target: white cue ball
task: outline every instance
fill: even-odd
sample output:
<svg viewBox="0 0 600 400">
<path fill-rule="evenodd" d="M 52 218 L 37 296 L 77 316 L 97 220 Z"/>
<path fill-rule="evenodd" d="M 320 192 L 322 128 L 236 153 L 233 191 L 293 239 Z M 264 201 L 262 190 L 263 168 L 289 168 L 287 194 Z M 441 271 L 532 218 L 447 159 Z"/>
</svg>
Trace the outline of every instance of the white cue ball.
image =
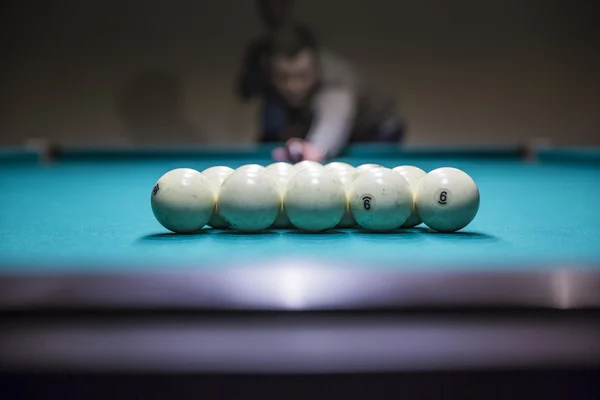
<svg viewBox="0 0 600 400">
<path fill-rule="evenodd" d="M 218 196 L 218 205 L 220 214 L 230 227 L 242 232 L 257 232 L 270 228 L 273 224 L 281 208 L 281 196 L 277 184 L 264 169 L 252 168 L 243 168 L 236 170 L 225 179 Z"/>
<path fill-rule="evenodd" d="M 413 208 L 413 196 L 408 182 L 398 173 L 388 168 L 380 167 L 364 171 L 352 182 L 352 192 L 350 198 L 350 207 L 355 219 L 360 226 L 368 230 L 379 232 L 389 231 L 399 228 L 408 218 Z"/>
<path fill-rule="evenodd" d="M 323 165 L 317 162 L 308 160 L 304 160 L 294 164 L 295 169 L 296 168 L 297 172 L 299 172 L 305 169 L 310 169 L 315 170 L 323 169 L 324 167 Z"/>
<path fill-rule="evenodd" d="M 279 162 L 268 165 L 266 168 L 267 173 L 275 180 L 278 186 L 282 200 L 283 200 L 288 183 L 292 176 L 294 176 L 297 171 L 295 167 L 291 164 L 283 162 Z M 279 229 L 287 229 L 293 227 L 285 213 L 285 211 L 282 204 L 280 211 L 273 225 L 274 228 Z"/>
<path fill-rule="evenodd" d="M 213 185 L 215 189 L 215 202 L 217 202 L 218 195 L 221 186 L 224 180 L 234 171 L 232 168 L 224 166 L 216 166 L 205 169 L 202 173 Z M 217 203 L 216 209 L 214 215 L 207 224 L 215 229 L 225 229 L 229 227 L 227 223 L 220 215 Z"/>
<path fill-rule="evenodd" d="M 323 168 L 319 169 L 308 168 L 296 173 L 289 181 L 284 198 L 284 207 L 286 214 L 291 222 L 296 228 L 309 232 L 315 232 L 324 231 L 336 227 L 341 220 L 346 209 L 346 195 L 343 185 L 335 175 L 331 174 Z"/>
<path fill-rule="evenodd" d="M 329 172 L 338 178 L 344 187 L 346 195 L 347 204 L 345 213 L 337 227 L 341 229 L 346 229 L 351 228 L 356 226 L 356 222 L 353 215 L 351 211 L 349 202 L 352 189 L 352 182 L 354 178 L 354 174 L 355 172 L 354 168 L 350 169 L 346 168 L 334 168 L 329 170 Z"/>
<path fill-rule="evenodd" d="M 425 224 L 432 229 L 442 232 L 454 232 L 466 227 L 474 218 L 478 212 L 480 201 L 480 195 L 477 185 L 469 175 L 456 168 L 447 167 L 435 169 L 422 178 L 417 188 L 415 199 L 417 211 Z"/>
<path fill-rule="evenodd" d="M 410 186 L 411 190 L 413 194 L 413 208 L 411 214 L 407 220 L 402 226 L 402 228 L 411 228 L 418 225 L 422 223 L 422 221 L 416 209 L 416 204 L 414 203 L 414 199 L 417 187 L 420 181 L 427 173 L 423 170 L 417 167 L 408 165 L 404 165 L 393 168 L 393 170 L 402 175 L 408 182 Z"/>
<path fill-rule="evenodd" d="M 206 177 L 196 170 L 185 168 L 180 168 L 169 171 L 159 178 L 152 191 L 151 198 L 151 208 L 156 219 L 163 227 L 177 233 L 191 233 L 199 231 L 206 225 L 213 215 L 215 210 L 215 192 L 213 186 Z"/>
</svg>

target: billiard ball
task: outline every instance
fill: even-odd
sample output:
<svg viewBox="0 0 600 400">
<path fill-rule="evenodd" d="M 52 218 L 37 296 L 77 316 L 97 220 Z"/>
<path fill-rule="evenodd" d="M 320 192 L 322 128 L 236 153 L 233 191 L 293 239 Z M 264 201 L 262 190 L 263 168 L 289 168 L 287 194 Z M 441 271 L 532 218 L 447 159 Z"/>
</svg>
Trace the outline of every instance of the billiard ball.
<svg viewBox="0 0 600 400">
<path fill-rule="evenodd" d="M 288 183 L 290 178 L 297 172 L 298 172 L 294 165 L 286 162 L 277 162 L 269 165 L 265 168 L 267 173 L 277 182 L 279 187 L 285 188 Z"/>
<path fill-rule="evenodd" d="M 454 232 L 466 227 L 474 218 L 478 212 L 480 201 L 480 195 L 477 185 L 467 173 L 455 168 L 446 167 L 436 169 L 430 172 L 422 178 L 417 187 L 415 202 L 418 213 L 423 221 L 430 228 L 442 232 Z"/>
<path fill-rule="evenodd" d="M 234 171 L 232 168 L 224 166 L 216 166 L 205 169 L 201 173 L 212 183 L 215 190 L 215 202 L 217 202 L 218 193 L 220 192 L 220 188 L 224 180 Z M 224 229 L 228 228 L 228 224 L 220 215 L 219 210 L 217 205 L 215 212 L 213 216 L 208 223 L 208 225 L 216 229 Z"/>
<path fill-rule="evenodd" d="M 413 208 L 413 196 L 408 182 L 403 176 L 388 168 L 380 167 L 366 170 L 359 174 L 353 182 L 350 198 L 350 207 L 353 215 L 358 225 L 365 229 L 378 232 L 390 231 L 399 228 L 408 218 Z"/>
<path fill-rule="evenodd" d="M 338 170 L 353 170 L 356 168 L 351 165 L 347 163 L 341 162 L 331 162 L 327 164 L 324 167 L 331 172 L 331 171 Z"/>
<path fill-rule="evenodd" d="M 265 168 L 264 166 L 257 164 L 246 164 L 236 168 L 236 170 L 255 169 L 264 170 Z"/>
<path fill-rule="evenodd" d="M 244 232 L 257 232 L 267 229 L 272 226 L 281 208 L 281 196 L 277 184 L 269 175 L 264 168 L 240 168 L 231 173 L 224 181 L 219 192 L 217 204 L 221 217 L 234 229 Z"/>
<path fill-rule="evenodd" d="M 151 206 L 154 216 L 161 225 L 167 229 L 177 233 L 191 233 L 199 231 L 206 225 L 213 215 L 215 210 L 215 192 L 213 186 L 206 177 L 196 170 L 185 168 L 178 168 L 170 171 L 161 176 L 154 186 L 151 195 Z"/>
<path fill-rule="evenodd" d="M 355 178 L 361 173 L 368 170 L 381 167 L 382 166 L 378 164 L 368 163 L 367 164 L 363 164 L 357 167 L 356 168 L 356 173 Z"/>
<path fill-rule="evenodd" d="M 290 180 L 285 193 L 283 203 L 286 214 L 291 222 L 297 228 L 309 232 L 315 232 L 324 231 L 336 227 L 343 217 L 347 203 L 344 187 L 337 177 L 323 168 L 319 169 L 307 168 L 296 173 Z"/>
<path fill-rule="evenodd" d="M 297 171 L 295 167 L 291 164 L 283 162 L 278 162 L 268 165 L 266 168 L 267 173 L 276 181 L 281 195 L 282 201 L 285 194 L 285 191 L 290 179 Z M 282 205 L 279 213 L 273 225 L 274 228 L 279 229 L 283 229 L 292 228 L 292 225 L 286 215 Z"/>
<path fill-rule="evenodd" d="M 423 170 L 419 168 L 414 166 L 405 165 L 393 168 L 393 170 L 402 175 L 408 182 L 410 186 L 411 190 L 413 194 L 413 199 L 419 182 L 427 173 Z M 416 206 L 413 201 L 413 208 L 411 213 L 406 222 L 402 226 L 402 228 L 411 228 L 418 225 L 422 223 L 422 221 L 417 211 L 416 210 Z"/>
<path fill-rule="evenodd" d="M 340 222 L 337 226 L 337 228 L 344 229 L 351 228 L 356 226 L 356 222 L 351 212 L 349 203 L 352 185 L 351 185 L 354 177 L 355 171 L 353 167 L 350 169 L 341 167 L 343 168 L 330 168 L 328 171 L 332 174 L 338 178 L 344 187 L 346 195 L 346 201 L 347 203 L 346 210 Z"/>
<path fill-rule="evenodd" d="M 323 169 L 324 167 L 323 165 L 317 162 L 308 160 L 304 160 L 294 164 L 294 166 L 298 172 L 299 172 L 305 169 Z"/>
</svg>

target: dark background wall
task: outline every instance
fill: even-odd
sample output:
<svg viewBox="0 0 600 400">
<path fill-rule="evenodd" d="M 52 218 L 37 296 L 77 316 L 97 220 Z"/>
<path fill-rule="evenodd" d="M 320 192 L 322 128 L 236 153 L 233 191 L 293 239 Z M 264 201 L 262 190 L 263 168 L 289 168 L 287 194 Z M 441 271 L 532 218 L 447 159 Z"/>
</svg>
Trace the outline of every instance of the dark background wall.
<svg viewBox="0 0 600 400">
<path fill-rule="evenodd" d="M 71 144 L 107 144 L 148 143 L 163 141 L 252 142 L 256 132 L 257 103 L 241 104 L 233 94 L 233 83 L 245 43 L 261 31 L 251 0 L 189 1 L 113 0 L 95 1 L 56 0 L 40 1 L 4 1 L 1 15 L 0 144 L 17 144 L 30 137 L 45 137 Z M 531 138 L 547 137 L 561 144 L 600 145 L 600 43 L 598 7 L 594 1 L 406 0 L 297 0 L 297 17 L 315 28 L 324 45 L 351 59 L 396 96 L 409 124 L 409 142 L 418 144 L 447 143 L 511 143 Z"/>
</svg>

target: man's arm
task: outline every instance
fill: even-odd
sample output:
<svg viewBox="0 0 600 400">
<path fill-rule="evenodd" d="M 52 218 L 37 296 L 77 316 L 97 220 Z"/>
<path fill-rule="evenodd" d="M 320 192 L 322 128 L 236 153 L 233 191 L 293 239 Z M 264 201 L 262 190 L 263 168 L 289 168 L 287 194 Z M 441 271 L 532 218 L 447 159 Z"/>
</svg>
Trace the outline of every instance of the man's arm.
<svg viewBox="0 0 600 400">
<path fill-rule="evenodd" d="M 314 116 L 313 124 L 306 138 L 309 143 L 317 148 L 323 155 L 325 159 L 337 156 L 344 147 L 348 144 L 355 119 L 357 105 L 355 93 L 347 89 L 337 88 L 326 89 L 319 93 L 315 99 L 314 108 L 315 115 Z"/>
</svg>

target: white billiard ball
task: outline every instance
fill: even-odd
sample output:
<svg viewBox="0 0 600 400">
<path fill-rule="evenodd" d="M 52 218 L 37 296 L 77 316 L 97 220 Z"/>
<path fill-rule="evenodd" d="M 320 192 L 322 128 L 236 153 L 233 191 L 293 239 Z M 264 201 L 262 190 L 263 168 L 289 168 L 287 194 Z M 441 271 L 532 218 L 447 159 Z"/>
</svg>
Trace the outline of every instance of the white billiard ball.
<svg viewBox="0 0 600 400">
<path fill-rule="evenodd" d="M 234 171 L 232 168 L 224 166 L 216 166 L 205 169 L 201 172 L 213 185 L 215 189 L 215 202 L 217 202 L 218 193 L 220 192 L 220 188 L 224 180 Z M 208 223 L 208 225 L 216 229 L 225 229 L 229 227 L 227 223 L 220 215 L 218 207 L 218 203 L 215 212 L 213 216 Z"/>
<path fill-rule="evenodd" d="M 267 173 L 278 183 L 278 186 L 284 189 L 287 185 L 291 176 L 298 172 L 294 165 L 289 163 L 283 162 L 277 162 L 269 165 L 265 168 Z"/>
<path fill-rule="evenodd" d="M 425 224 L 432 229 L 442 232 L 454 232 L 466 227 L 474 218 L 478 212 L 480 201 L 480 195 L 477 185 L 467 173 L 455 168 L 446 167 L 436 169 L 430 172 L 419 181 L 415 197 L 415 202 L 418 213 Z"/>
<path fill-rule="evenodd" d="M 317 162 L 308 160 L 304 160 L 294 164 L 295 169 L 296 168 L 297 172 L 299 172 L 305 169 L 309 169 L 314 170 L 324 169 L 323 165 Z"/>
<path fill-rule="evenodd" d="M 382 166 L 378 164 L 368 163 L 367 164 L 363 164 L 357 167 L 356 168 L 356 176 L 363 172 L 371 169 L 376 168 L 382 167 Z"/>
<path fill-rule="evenodd" d="M 260 170 L 264 170 L 265 168 L 264 166 L 257 164 L 245 164 L 235 169 L 237 170 L 256 169 Z"/>
<path fill-rule="evenodd" d="M 159 178 L 152 190 L 151 197 L 151 208 L 156 219 L 163 227 L 177 233 L 191 233 L 199 231 L 206 225 L 213 215 L 215 210 L 215 192 L 213 186 L 206 177 L 196 170 L 185 168 L 180 168 L 169 171 Z"/>
<path fill-rule="evenodd" d="M 324 231 L 336 227 L 343 217 L 347 203 L 344 187 L 337 177 L 323 168 L 319 169 L 308 168 L 296 173 L 290 180 L 284 196 L 284 207 L 286 214 L 291 222 L 296 228 L 309 232 L 315 232 Z"/>
<path fill-rule="evenodd" d="M 295 167 L 291 164 L 283 162 L 278 162 L 268 165 L 266 168 L 267 173 L 276 181 L 281 195 L 282 201 L 288 184 L 292 176 L 294 176 L 297 171 Z M 282 206 L 279 213 L 273 225 L 274 228 L 279 229 L 285 229 L 293 227 L 285 213 L 285 211 L 282 204 Z"/>
<path fill-rule="evenodd" d="M 269 175 L 264 168 L 242 168 L 236 170 L 227 177 L 221 186 L 217 203 L 220 214 L 230 227 L 242 232 L 257 232 L 270 228 L 273 224 L 281 208 L 281 196 L 277 184 Z"/>
<path fill-rule="evenodd" d="M 331 172 L 331 171 L 338 170 L 355 170 L 355 167 L 347 163 L 341 162 L 331 162 L 327 164 L 324 167 Z"/>
<path fill-rule="evenodd" d="M 423 170 L 414 166 L 404 165 L 393 168 L 393 170 L 402 175 L 408 182 L 412 191 L 414 200 L 415 195 L 418 184 L 420 181 L 427 173 Z M 416 209 L 416 206 L 413 200 L 413 208 L 411 214 L 407 220 L 402 226 L 402 228 L 411 228 L 418 225 L 422 223 L 422 221 Z"/>
<path fill-rule="evenodd" d="M 380 232 L 393 230 L 402 226 L 408 218 L 412 210 L 413 204 L 413 196 L 409 184 L 404 177 L 391 169 L 380 167 L 364 171 L 352 182 L 352 192 L 350 198 L 350 207 L 355 219 L 360 226 L 368 230 Z"/>
<path fill-rule="evenodd" d="M 346 168 L 333 168 L 328 171 L 338 178 L 344 187 L 346 195 L 347 204 L 345 213 L 337 227 L 341 229 L 346 229 L 351 228 L 356 226 L 356 222 L 352 213 L 350 209 L 350 204 L 349 204 L 352 186 L 352 182 L 354 178 L 354 174 L 355 172 L 354 168 L 350 169 Z"/>
</svg>

